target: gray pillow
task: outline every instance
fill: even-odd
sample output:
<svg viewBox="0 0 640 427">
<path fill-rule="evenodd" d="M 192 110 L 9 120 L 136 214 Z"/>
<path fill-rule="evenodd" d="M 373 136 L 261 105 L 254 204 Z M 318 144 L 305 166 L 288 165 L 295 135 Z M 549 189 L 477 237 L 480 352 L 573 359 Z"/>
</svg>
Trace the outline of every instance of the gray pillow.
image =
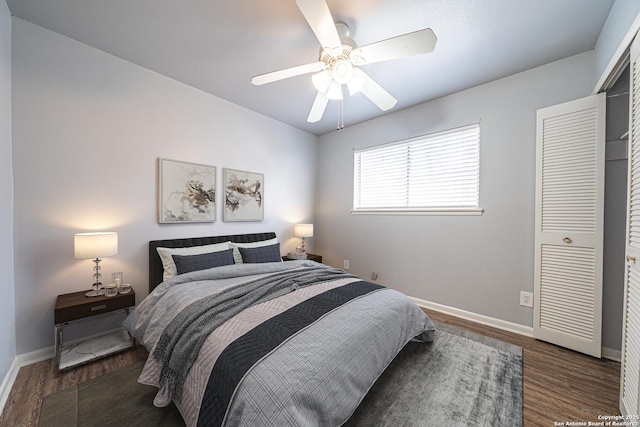
<svg viewBox="0 0 640 427">
<path fill-rule="evenodd" d="M 234 264 L 233 253 L 233 249 L 231 249 L 220 251 L 194 255 L 172 255 L 178 274 L 182 274 L 194 271 L 207 269 L 222 266 Z"/>
<path fill-rule="evenodd" d="M 242 257 L 243 263 L 258 263 L 277 262 L 281 262 L 282 260 L 280 253 L 280 245 L 281 244 L 277 243 L 273 245 L 251 248 L 247 248 L 239 247 L 238 249 Z"/>
</svg>

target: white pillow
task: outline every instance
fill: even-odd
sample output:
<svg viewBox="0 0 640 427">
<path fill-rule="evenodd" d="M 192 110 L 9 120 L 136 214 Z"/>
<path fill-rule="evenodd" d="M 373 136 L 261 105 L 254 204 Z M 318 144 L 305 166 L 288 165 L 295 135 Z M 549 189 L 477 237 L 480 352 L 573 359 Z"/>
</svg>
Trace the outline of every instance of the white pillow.
<svg viewBox="0 0 640 427">
<path fill-rule="evenodd" d="M 247 248 L 251 248 L 267 246 L 273 245 L 278 243 L 277 237 L 272 239 L 257 242 L 247 243 L 240 243 L 228 242 L 229 247 L 233 249 L 233 255 L 235 264 L 242 264 L 243 262 L 242 257 L 237 247 Z"/>
<path fill-rule="evenodd" d="M 228 242 L 222 242 L 224 243 L 180 248 L 173 248 L 157 247 L 156 249 L 161 259 L 164 268 L 163 281 L 167 280 L 177 275 L 177 270 L 172 255 L 197 255 L 199 254 L 217 252 L 227 250 L 230 248 Z"/>
</svg>

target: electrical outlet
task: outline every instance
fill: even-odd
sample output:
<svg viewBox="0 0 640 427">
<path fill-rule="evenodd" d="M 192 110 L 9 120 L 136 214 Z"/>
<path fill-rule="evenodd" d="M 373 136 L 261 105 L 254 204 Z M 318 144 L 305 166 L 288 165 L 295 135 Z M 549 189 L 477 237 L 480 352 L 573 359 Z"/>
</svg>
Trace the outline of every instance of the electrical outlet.
<svg viewBox="0 0 640 427">
<path fill-rule="evenodd" d="M 377 280 L 378 276 L 378 272 L 374 272 L 376 271 L 372 272 L 371 276 L 371 280 Z"/>
<path fill-rule="evenodd" d="M 520 305 L 523 306 L 529 307 L 533 307 L 533 293 L 529 292 L 521 291 L 520 296 Z"/>
<path fill-rule="evenodd" d="M 350 264 L 349 260 L 347 260 L 345 259 L 343 263 L 343 267 L 346 271 L 347 270 L 350 268 Z"/>
</svg>

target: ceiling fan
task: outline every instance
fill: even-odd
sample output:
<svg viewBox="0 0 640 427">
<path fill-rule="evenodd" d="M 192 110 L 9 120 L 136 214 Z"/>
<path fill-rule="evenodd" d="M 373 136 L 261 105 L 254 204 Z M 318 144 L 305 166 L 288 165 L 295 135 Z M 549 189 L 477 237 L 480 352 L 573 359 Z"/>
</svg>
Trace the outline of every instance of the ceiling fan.
<svg viewBox="0 0 640 427">
<path fill-rule="evenodd" d="M 296 0 L 296 3 L 322 46 L 319 61 L 255 76 L 250 81 L 256 86 L 304 74 L 313 73 L 312 81 L 318 92 L 307 120 L 311 124 L 321 119 L 329 100 L 342 100 L 342 86 L 346 84 L 351 95 L 360 91 L 383 111 L 393 108 L 397 102 L 395 98 L 358 67 L 364 65 L 414 55 L 428 53 L 434 50 L 437 39 L 432 30 L 428 28 L 359 47 L 350 37 L 350 29 L 345 23 L 335 23 L 325 0 Z"/>
</svg>

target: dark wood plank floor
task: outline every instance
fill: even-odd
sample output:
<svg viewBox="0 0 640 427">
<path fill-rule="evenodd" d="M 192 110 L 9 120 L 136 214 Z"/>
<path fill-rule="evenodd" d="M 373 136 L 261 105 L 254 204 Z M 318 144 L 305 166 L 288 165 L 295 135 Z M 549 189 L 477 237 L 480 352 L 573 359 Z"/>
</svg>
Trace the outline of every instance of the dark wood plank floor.
<svg viewBox="0 0 640 427">
<path fill-rule="evenodd" d="M 560 425 L 555 423 L 578 421 L 598 421 L 598 415 L 619 415 L 618 403 L 620 364 L 609 360 L 601 360 L 516 334 L 507 332 L 436 312 L 427 311 L 433 320 L 453 325 L 523 347 L 524 406 L 524 425 L 528 427 Z M 42 398 L 73 385 L 145 359 L 148 353 L 139 345 L 134 349 L 58 374 L 52 360 L 45 361 L 21 368 L 0 420 L 0 426 L 38 426 Z"/>
<path fill-rule="evenodd" d="M 133 349 L 124 351 L 94 362 L 64 371 L 59 374 L 52 358 L 48 360 L 20 368 L 19 372 L 0 419 L 0 426 L 13 427 L 34 427 L 38 426 L 42 402 L 45 397 L 72 386 L 132 364 L 141 360 L 145 360 L 148 354 L 142 345 L 138 345 Z"/>
</svg>

